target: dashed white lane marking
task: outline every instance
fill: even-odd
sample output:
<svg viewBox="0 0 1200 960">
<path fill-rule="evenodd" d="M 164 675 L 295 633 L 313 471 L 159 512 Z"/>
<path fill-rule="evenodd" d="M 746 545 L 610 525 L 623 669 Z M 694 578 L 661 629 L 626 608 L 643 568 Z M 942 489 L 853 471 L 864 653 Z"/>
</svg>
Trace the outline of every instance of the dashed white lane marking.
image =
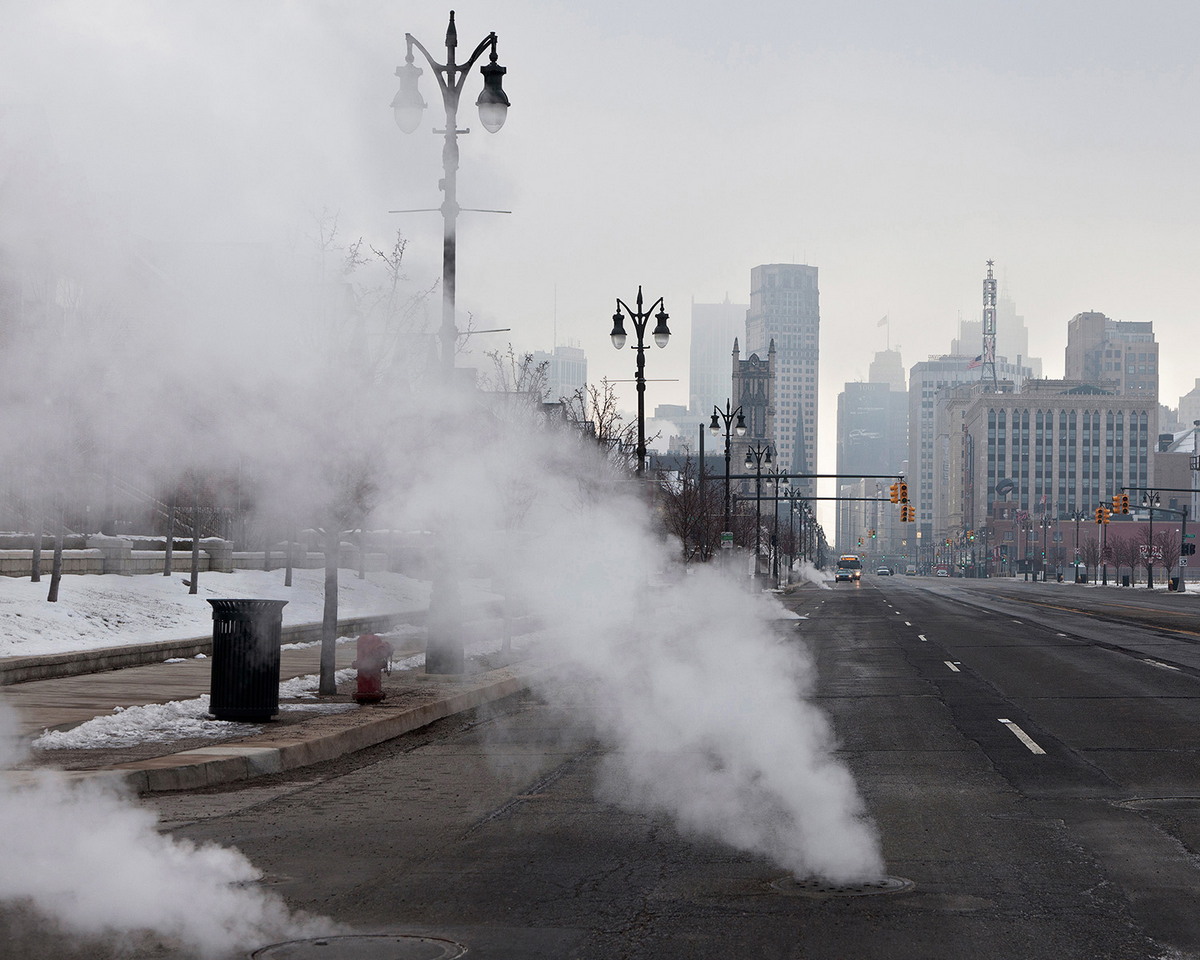
<svg viewBox="0 0 1200 960">
<path fill-rule="evenodd" d="M 1011 621 L 1018 624 L 1022 624 L 1022 621 L 1015 619 L 1014 619 Z"/>
<path fill-rule="evenodd" d="M 905 621 L 905 626 L 911 627 L 912 625 L 912 623 L 908 621 Z"/>
<path fill-rule="evenodd" d="M 923 635 L 917 635 L 922 642 L 927 642 L 927 638 Z"/>
<path fill-rule="evenodd" d="M 961 672 L 959 668 L 960 662 L 948 661 L 944 661 L 945 665 L 953 672 Z"/>
<path fill-rule="evenodd" d="M 1059 637 L 1065 638 L 1067 635 L 1064 633 L 1057 633 L 1056 636 Z"/>
<path fill-rule="evenodd" d="M 1045 751 L 1015 723 L 1007 719 L 998 718 L 998 721 L 1004 725 L 1033 753 L 1037 755 L 1044 755 Z"/>
<path fill-rule="evenodd" d="M 1143 662 L 1162 668 L 1177 671 L 1178 671 L 1182 668 L 1168 664 L 1149 658 L 1143 658 Z"/>
</svg>

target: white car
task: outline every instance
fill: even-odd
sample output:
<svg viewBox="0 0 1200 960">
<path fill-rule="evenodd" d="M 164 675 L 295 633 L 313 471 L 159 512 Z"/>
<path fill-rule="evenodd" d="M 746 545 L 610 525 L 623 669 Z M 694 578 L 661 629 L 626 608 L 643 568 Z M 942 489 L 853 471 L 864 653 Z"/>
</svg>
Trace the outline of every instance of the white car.
<svg viewBox="0 0 1200 960">
<path fill-rule="evenodd" d="M 889 568 L 885 567 L 881 567 L 876 570 L 876 576 L 891 576 L 892 572 Z"/>
<path fill-rule="evenodd" d="M 939 569 L 935 572 L 937 577 L 949 577 L 950 575 L 948 571 L 944 569 Z"/>
</svg>

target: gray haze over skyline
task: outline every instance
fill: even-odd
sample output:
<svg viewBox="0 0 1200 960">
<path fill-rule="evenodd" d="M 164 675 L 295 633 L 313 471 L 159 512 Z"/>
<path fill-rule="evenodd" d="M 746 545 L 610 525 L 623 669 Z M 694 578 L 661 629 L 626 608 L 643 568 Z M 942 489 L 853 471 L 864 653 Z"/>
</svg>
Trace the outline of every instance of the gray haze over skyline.
<svg viewBox="0 0 1200 960">
<path fill-rule="evenodd" d="M 470 311 L 480 327 L 509 327 L 517 349 L 545 349 L 569 339 L 585 346 L 591 379 L 632 377 L 633 354 L 614 352 L 607 339 L 614 297 L 664 296 L 676 337 L 649 357 L 650 387 L 647 404 L 686 403 L 690 302 L 747 301 L 750 268 L 757 263 L 803 261 L 821 269 L 821 470 L 832 470 L 836 395 L 847 380 L 863 379 L 886 334 L 875 324 L 886 313 L 906 366 L 948 349 L 960 318 L 977 319 L 986 259 L 1029 326 L 1031 351 L 1059 375 L 1068 318 L 1083 310 L 1153 323 L 1162 349 L 1161 399 L 1173 406 L 1196 378 L 1188 359 L 1192 265 L 1197 259 L 1198 72 L 1192 47 L 1200 12 L 1187 3 L 884 3 L 727 5 L 612 2 L 601 7 L 519 2 L 456 2 L 461 58 L 494 29 L 512 108 L 500 134 L 484 133 L 472 108 L 479 77 L 465 87 L 459 197 L 463 205 L 514 210 L 511 216 L 465 214 L 459 223 L 460 327 Z M 388 216 L 388 209 L 437 206 L 442 120 L 429 70 L 421 79 L 430 108 L 416 134 L 400 134 L 388 109 L 408 30 L 438 54 L 450 5 L 371 2 L 9 2 L 0 43 L 0 103 L 38 109 L 62 161 L 111 214 L 149 239 L 289 242 L 323 210 L 340 210 L 343 240 L 364 235 L 382 247 L 398 226 L 411 241 L 407 273 L 419 288 L 440 273 L 439 215 Z"/>
</svg>

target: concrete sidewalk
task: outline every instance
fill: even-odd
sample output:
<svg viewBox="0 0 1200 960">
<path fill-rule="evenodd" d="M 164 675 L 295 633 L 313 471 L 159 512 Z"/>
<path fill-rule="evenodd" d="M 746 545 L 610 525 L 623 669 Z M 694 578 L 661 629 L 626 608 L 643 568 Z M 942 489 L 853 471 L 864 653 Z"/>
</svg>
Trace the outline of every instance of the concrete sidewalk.
<svg viewBox="0 0 1200 960">
<path fill-rule="evenodd" d="M 11 780 L 22 781 L 49 767 L 65 770 L 69 778 L 97 778 L 116 782 L 135 792 L 180 790 L 226 783 L 321 762 L 386 741 L 448 716 L 519 692 L 528 686 L 524 671 L 513 667 L 492 668 L 485 662 L 473 662 L 461 678 L 424 675 L 423 666 L 397 671 L 383 679 L 387 698 L 379 704 L 361 706 L 353 702 L 354 680 L 339 686 L 338 696 L 319 699 L 280 699 L 281 712 L 273 722 L 256 725 L 258 731 L 225 741 L 196 740 L 144 744 L 129 748 L 34 751 L 17 769 L 0 774 Z M 0 686 L 0 699 L 16 710 L 21 736 L 31 739 L 47 729 L 68 729 L 95 717 L 111 715 L 115 708 L 191 699 L 209 693 L 211 660 L 193 658 L 91 674 Z M 319 646 L 282 651 L 281 680 L 319 673 Z M 397 640 L 393 663 L 421 653 L 423 644 Z M 349 668 L 355 656 L 355 642 L 338 643 L 337 669 Z"/>
</svg>

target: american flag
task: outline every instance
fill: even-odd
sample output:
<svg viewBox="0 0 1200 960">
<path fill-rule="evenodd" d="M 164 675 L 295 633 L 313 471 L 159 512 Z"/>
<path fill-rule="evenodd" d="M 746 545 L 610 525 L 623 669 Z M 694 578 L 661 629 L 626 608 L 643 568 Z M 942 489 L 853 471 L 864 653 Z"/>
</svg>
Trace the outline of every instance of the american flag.
<svg viewBox="0 0 1200 960">
<path fill-rule="evenodd" d="M 981 366 L 983 361 L 983 357 L 982 354 L 977 356 L 972 360 L 968 362 L 966 369 L 970 370 Z"/>
</svg>

